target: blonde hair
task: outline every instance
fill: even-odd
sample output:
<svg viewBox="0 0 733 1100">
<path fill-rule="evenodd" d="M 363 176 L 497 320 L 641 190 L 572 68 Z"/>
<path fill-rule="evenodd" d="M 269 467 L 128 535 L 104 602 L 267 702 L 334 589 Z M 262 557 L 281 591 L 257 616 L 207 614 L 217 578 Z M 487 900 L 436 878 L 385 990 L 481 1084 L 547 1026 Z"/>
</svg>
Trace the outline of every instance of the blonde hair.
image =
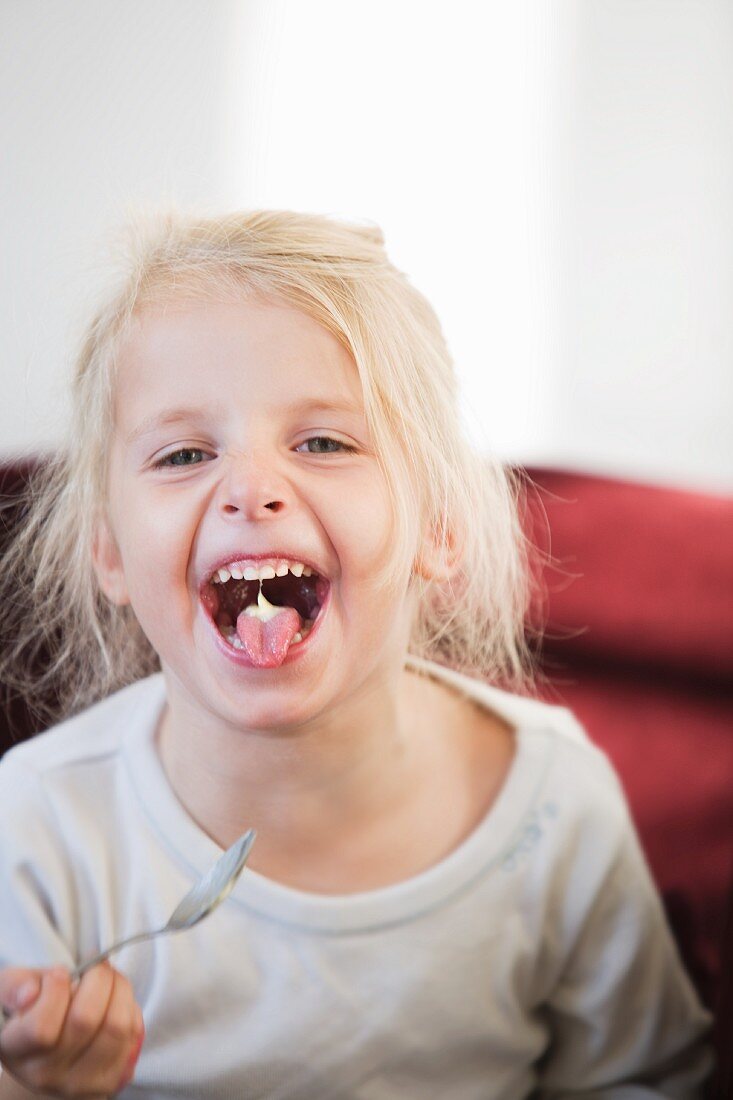
<svg viewBox="0 0 733 1100">
<path fill-rule="evenodd" d="M 112 432 L 116 353 L 135 311 L 173 298 L 252 294 L 281 300 L 303 310 L 336 335 L 353 357 L 362 385 L 368 426 L 391 495 L 395 525 L 394 552 L 381 580 L 388 584 L 415 560 L 415 536 L 427 531 L 439 555 L 459 563 L 445 575 L 429 578 L 415 571 L 416 607 L 409 645 L 410 653 L 521 692 L 532 686 L 534 673 L 525 637 L 525 617 L 531 592 L 531 553 L 519 518 L 520 477 L 468 445 L 458 411 L 456 378 L 440 325 L 429 303 L 388 260 L 379 229 L 319 216 L 283 211 L 255 211 L 210 218 L 171 210 L 161 214 L 133 218 L 121 237 L 120 268 L 115 284 L 88 329 L 73 376 L 73 412 L 67 446 L 41 466 L 29 484 L 26 520 L 5 556 L 0 592 L 10 640 L 0 658 L 0 680 L 24 696 L 45 722 L 69 715 L 160 667 L 157 656 L 130 608 L 113 606 L 99 591 L 92 565 L 93 532 L 104 505 L 107 470 L 107 444 Z M 58 702 L 44 711 L 38 703 L 53 687 Z M 38 669 L 39 654 L 49 654 L 44 668 Z"/>
</svg>

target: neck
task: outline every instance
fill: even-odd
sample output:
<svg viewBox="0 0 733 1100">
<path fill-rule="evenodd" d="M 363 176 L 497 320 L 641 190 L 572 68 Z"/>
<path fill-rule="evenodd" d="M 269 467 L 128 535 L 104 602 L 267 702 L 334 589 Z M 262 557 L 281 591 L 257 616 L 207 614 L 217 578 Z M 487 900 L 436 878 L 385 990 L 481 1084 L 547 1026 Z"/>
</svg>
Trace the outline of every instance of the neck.
<svg viewBox="0 0 733 1100">
<path fill-rule="evenodd" d="M 425 762 L 424 744 L 416 743 L 415 730 L 428 727 L 427 713 L 420 713 L 420 677 L 402 668 L 390 679 L 376 673 L 324 718 L 286 731 L 252 731 L 219 726 L 211 717 L 195 709 L 189 699 L 173 691 L 158 734 L 159 751 L 166 774 L 179 800 L 201 827 L 224 848 L 253 825 L 260 834 L 250 864 L 254 869 L 269 850 L 312 853 L 332 847 L 334 832 L 360 831 L 398 807 L 421 762 Z"/>
</svg>

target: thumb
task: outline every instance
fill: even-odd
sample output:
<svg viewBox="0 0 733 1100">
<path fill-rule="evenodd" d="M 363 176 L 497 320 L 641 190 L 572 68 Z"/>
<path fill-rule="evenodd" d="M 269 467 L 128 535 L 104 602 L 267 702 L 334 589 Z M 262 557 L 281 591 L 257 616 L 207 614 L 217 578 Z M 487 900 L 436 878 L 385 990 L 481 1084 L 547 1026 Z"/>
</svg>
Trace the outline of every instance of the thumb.
<svg viewBox="0 0 733 1100">
<path fill-rule="evenodd" d="M 36 999 L 40 993 L 42 972 L 26 968 L 15 968 L 11 967 L 0 970 L 0 1006 L 9 1014 L 28 1008 Z"/>
</svg>

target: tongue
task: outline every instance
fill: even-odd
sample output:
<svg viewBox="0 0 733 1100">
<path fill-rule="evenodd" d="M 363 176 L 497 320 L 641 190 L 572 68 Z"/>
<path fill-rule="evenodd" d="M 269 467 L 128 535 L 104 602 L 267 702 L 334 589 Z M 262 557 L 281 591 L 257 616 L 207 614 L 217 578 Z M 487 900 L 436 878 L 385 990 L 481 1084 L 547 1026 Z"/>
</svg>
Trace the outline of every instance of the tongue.
<svg viewBox="0 0 733 1100">
<path fill-rule="evenodd" d="M 300 630 L 301 620 L 297 611 L 291 607 L 283 607 L 276 615 L 264 622 L 254 616 L 241 612 L 237 618 L 236 629 L 244 650 L 253 665 L 263 668 L 271 668 L 280 666 L 284 660 L 293 637 Z"/>
</svg>

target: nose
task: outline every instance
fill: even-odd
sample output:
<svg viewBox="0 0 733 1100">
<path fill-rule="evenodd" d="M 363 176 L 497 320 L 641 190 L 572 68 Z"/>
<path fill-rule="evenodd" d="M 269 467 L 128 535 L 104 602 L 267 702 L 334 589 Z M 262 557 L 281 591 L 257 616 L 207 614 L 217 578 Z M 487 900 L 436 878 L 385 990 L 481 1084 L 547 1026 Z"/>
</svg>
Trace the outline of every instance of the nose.
<svg viewBox="0 0 733 1100">
<path fill-rule="evenodd" d="M 271 463 L 267 463 L 262 456 L 229 455 L 227 462 L 227 470 L 219 486 L 218 499 L 219 510 L 226 517 L 253 521 L 284 512 L 290 504 L 290 491 L 285 481 L 276 471 Z"/>
</svg>

